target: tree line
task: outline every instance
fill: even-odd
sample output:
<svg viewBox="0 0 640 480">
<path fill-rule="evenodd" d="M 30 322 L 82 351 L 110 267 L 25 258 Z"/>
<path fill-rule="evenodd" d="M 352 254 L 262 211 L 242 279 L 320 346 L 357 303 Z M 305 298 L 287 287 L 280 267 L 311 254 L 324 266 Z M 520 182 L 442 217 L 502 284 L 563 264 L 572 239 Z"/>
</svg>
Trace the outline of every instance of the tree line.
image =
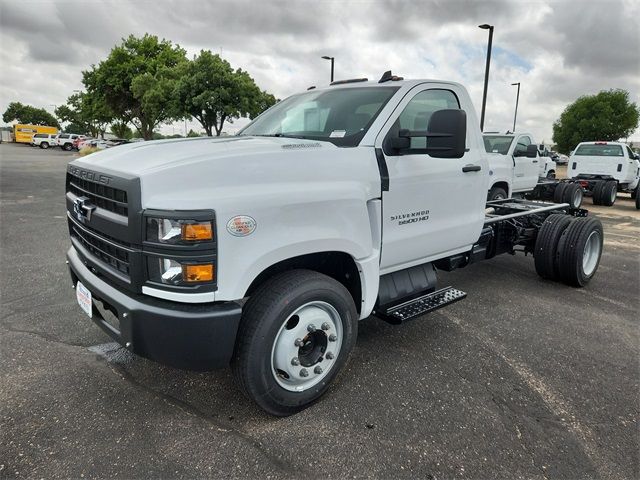
<svg viewBox="0 0 640 480">
<path fill-rule="evenodd" d="M 21 123 L 44 124 L 60 127 L 60 122 L 68 122 L 67 130 L 78 130 L 96 137 L 103 134 L 108 128 L 117 136 L 125 137 L 130 132 L 129 125 L 133 126 L 139 136 L 147 140 L 154 139 L 154 130 L 164 123 L 192 118 L 196 119 L 208 135 L 220 135 L 225 125 L 241 117 L 253 118 L 277 102 L 275 97 L 259 88 L 249 74 L 241 69 L 233 69 L 227 61 L 208 50 L 203 50 L 192 59 L 188 59 L 185 50 L 170 41 L 146 34 L 142 37 L 130 36 L 113 48 L 107 58 L 82 73 L 83 90 L 69 96 L 66 104 L 55 108 L 56 118 L 44 110 L 13 102 L 2 117 L 6 123 L 17 120 Z"/>
</svg>

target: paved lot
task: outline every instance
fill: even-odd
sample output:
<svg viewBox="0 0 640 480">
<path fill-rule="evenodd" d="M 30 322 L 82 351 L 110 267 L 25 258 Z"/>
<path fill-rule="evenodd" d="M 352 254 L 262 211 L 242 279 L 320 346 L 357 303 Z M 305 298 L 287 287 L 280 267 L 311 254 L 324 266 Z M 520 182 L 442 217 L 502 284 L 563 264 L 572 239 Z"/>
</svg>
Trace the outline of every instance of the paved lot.
<svg viewBox="0 0 640 480">
<path fill-rule="evenodd" d="M 372 317 L 361 323 L 358 344 L 348 368 L 326 396 L 313 407 L 293 417 L 279 419 L 266 416 L 240 395 L 228 371 L 198 374 L 165 368 L 117 349 L 77 308 L 63 257 L 68 246 L 63 199 L 65 165 L 71 154 L 0 144 L 1 311 L 0 344 L 0 477 L 126 477 L 226 477 L 543 478 L 639 478 L 639 346 L 640 220 L 629 199 L 620 199 L 616 207 L 597 210 L 606 227 L 607 243 L 598 275 L 586 289 L 574 289 L 537 278 L 531 258 L 504 256 L 441 277 L 441 285 L 451 284 L 470 293 L 465 301 L 396 328 Z"/>
</svg>

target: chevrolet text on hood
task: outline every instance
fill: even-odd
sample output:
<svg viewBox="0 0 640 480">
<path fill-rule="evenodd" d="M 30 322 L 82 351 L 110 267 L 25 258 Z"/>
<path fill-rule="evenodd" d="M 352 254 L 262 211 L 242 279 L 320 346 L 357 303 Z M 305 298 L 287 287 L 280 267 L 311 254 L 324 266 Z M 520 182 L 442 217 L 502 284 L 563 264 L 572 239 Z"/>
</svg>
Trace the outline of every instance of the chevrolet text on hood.
<svg viewBox="0 0 640 480">
<path fill-rule="evenodd" d="M 118 146 L 69 163 L 66 196 L 71 247 L 67 256 L 79 306 L 110 336 L 131 352 L 178 368 L 204 370 L 230 365 L 243 392 L 271 415 L 290 415 L 310 405 L 324 393 L 345 364 L 355 344 L 359 320 L 373 314 L 396 325 L 466 297 L 466 293 L 452 287 L 437 288 L 437 270 L 448 271 L 504 253 L 533 253 L 536 271 L 544 278 L 584 287 L 597 271 L 604 241 L 600 222 L 566 203 L 555 204 L 511 198 L 486 202 L 489 179 L 488 161 L 475 112 L 466 89 L 457 83 L 431 80 L 403 80 L 387 71 L 377 83 L 359 79 L 312 89 L 276 104 L 234 137 L 160 141 Z"/>
</svg>

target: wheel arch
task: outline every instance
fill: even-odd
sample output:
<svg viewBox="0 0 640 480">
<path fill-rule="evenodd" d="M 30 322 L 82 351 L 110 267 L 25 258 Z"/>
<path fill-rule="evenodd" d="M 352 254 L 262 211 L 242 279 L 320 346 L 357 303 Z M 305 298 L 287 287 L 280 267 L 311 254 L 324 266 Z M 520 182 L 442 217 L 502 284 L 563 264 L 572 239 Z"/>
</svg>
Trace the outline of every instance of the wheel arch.
<svg viewBox="0 0 640 480">
<path fill-rule="evenodd" d="M 491 184 L 491 185 L 488 191 L 488 192 L 492 190 L 490 189 L 496 188 L 500 188 L 504 189 L 507 194 L 507 197 L 510 198 L 512 193 L 510 187 L 509 183 L 505 180 L 498 180 Z"/>
<path fill-rule="evenodd" d="M 339 251 L 325 251 L 300 255 L 282 260 L 264 269 L 256 276 L 247 289 L 244 296 L 249 297 L 261 285 L 278 274 L 289 270 L 304 269 L 314 271 L 329 276 L 345 286 L 353 298 L 357 310 L 360 314 L 363 306 L 363 288 L 360 268 L 355 260 L 350 254 Z"/>
</svg>

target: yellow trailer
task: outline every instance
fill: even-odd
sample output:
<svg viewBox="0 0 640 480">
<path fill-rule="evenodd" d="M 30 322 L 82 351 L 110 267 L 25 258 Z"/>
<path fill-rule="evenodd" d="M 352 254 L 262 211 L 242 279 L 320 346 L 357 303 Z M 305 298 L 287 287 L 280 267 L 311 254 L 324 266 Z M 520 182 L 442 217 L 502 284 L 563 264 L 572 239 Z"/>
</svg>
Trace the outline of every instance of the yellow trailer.
<svg viewBox="0 0 640 480">
<path fill-rule="evenodd" d="M 53 134 L 57 134 L 59 130 L 55 127 L 49 126 L 34 125 L 22 124 L 16 124 L 14 127 L 14 141 L 18 143 L 30 143 L 34 134 L 38 133 Z"/>
</svg>

